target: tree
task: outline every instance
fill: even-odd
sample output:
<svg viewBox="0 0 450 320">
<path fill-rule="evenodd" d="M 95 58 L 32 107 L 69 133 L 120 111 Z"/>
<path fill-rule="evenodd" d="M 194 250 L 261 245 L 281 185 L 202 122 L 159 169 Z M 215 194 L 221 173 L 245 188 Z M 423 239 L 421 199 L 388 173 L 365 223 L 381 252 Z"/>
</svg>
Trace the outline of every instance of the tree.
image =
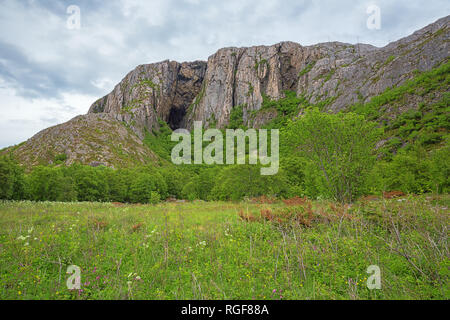
<svg viewBox="0 0 450 320">
<path fill-rule="evenodd" d="M 109 188 L 107 176 L 110 169 L 103 167 L 94 168 L 94 167 L 78 165 L 74 165 L 69 168 L 68 172 L 73 178 L 76 184 L 76 188 L 78 196 L 78 201 L 109 201 Z"/>
<path fill-rule="evenodd" d="M 432 160 L 431 169 L 432 183 L 433 181 L 435 191 L 439 193 L 448 193 L 450 190 L 450 164 L 449 160 L 450 158 L 450 154 L 449 137 L 446 140 L 446 145 L 442 148 L 433 152 L 431 159 Z"/>
<path fill-rule="evenodd" d="M 431 175 L 431 166 L 432 164 L 426 150 L 417 146 L 410 150 L 400 150 L 398 153 L 389 164 L 388 175 L 387 179 L 388 185 L 388 189 L 393 190 L 400 190 L 406 193 L 421 193 L 428 192 L 433 190 Z"/>
<path fill-rule="evenodd" d="M 352 113 L 329 114 L 321 112 L 317 109 L 307 110 L 303 117 L 289 123 L 286 132 L 286 142 L 292 150 L 309 161 L 311 170 L 320 176 L 314 179 L 315 188 L 325 193 L 324 195 L 342 202 L 352 202 L 363 190 L 365 180 L 375 161 L 374 149 L 382 131 L 378 129 L 376 123 L 367 121 L 363 116 Z"/>
<path fill-rule="evenodd" d="M 288 183 L 284 176 L 280 173 L 270 176 L 263 176 L 260 171 L 261 167 L 260 165 L 232 165 L 224 168 L 220 171 L 215 180 L 215 186 L 210 192 L 210 199 L 215 200 L 230 200 L 237 201 L 242 199 L 245 197 L 256 197 L 264 195 L 273 196 L 283 196 L 287 194 L 288 190 Z"/>
<path fill-rule="evenodd" d="M 198 199 L 205 200 L 210 200 L 211 192 L 217 179 L 220 170 L 220 166 L 198 166 L 199 172 L 191 178 L 188 183 L 186 183 L 182 190 L 182 194 L 183 198 L 190 200 Z"/>
<path fill-rule="evenodd" d="M 154 194 L 152 197 L 152 193 L 156 192 L 156 186 L 154 180 L 150 174 L 146 173 L 140 173 L 133 181 L 130 186 L 130 192 L 129 196 L 132 203 L 151 203 L 154 198 Z"/>
<path fill-rule="evenodd" d="M 183 174 L 176 168 L 171 167 L 167 166 L 160 169 L 160 172 L 166 183 L 168 191 L 168 195 L 172 197 L 179 198 L 181 197 L 181 194 L 183 186 L 183 182 L 185 178 Z"/>
<path fill-rule="evenodd" d="M 0 160 L 0 199 L 11 200 L 18 200 L 24 198 L 24 188 L 25 180 L 23 170 L 18 164 L 8 157 L 1 157 Z"/>
<path fill-rule="evenodd" d="M 154 188 L 153 191 L 157 192 L 159 195 L 161 199 L 167 199 L 168 195 L 168 186 L 163 176 L 160 172 L 160 168 L 154 167 L 150 165 L 148 165 L 141 171 L 143 174 L 147 174 L 151 176 L 152 179 L 154 184 Z"/>
<path fill-rule="evenodd" d="M 31 200 L 38 201 L 77 201 L 77 193 L 75 189 L 75 184 L 72 178 L 65 175 L 62 168 L 56 168 L 40 166 L 34 168 L 28 178 L 28 193 Z"/>
<path fill-rule="evenodd" d="M 130 171 L 131 170 L 125 169 L 112 170 L 114 171 L 108 175 L 108 182 L 110 194 L 110 200 L 116 202 L 125 202 L 129 201 L 128 194 L 129 196 L 129 189 L 132 178 L 131 177 L 133 176 Z"/>
</svg>

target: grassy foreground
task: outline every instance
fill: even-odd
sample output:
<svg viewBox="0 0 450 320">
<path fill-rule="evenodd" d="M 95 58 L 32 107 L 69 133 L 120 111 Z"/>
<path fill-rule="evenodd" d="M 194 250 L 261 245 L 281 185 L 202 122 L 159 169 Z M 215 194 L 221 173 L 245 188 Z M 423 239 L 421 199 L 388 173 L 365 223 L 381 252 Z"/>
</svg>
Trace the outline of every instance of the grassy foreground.
<svg viewBox="0 0 450 320">
<path fill-rule="evenodd" d="M 450 195 L 436 196 L 405 197 L 398 199 L 366 199 L 348 207 L 324 201 L 311 202 L 303 199 L 274 203 L 262 199 L 258 202 L 228 203 L 222 202 L 166 203 L 158 205 L 127 205 L 104 203 L 58 203 L 0 202 L 0 299 L 446 299 L 450 298 L 448 235 Z M 381 267 L 382 290 L 369 290 L 365 284 L 369 275 L 365 271 L 371 264 Z M 81 290 L 67 290 L 66 282 L 69 276 L 66 271 L 69 264 L 81 267 Z"/>
</svg>

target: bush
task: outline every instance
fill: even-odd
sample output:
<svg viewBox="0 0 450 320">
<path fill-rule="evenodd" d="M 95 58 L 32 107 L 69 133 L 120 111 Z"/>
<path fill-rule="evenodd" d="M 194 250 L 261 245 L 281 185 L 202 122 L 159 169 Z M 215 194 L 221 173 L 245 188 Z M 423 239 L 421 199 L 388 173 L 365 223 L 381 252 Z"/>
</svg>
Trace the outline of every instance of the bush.
<svg viewBox="0 0 450 320">
<path fill-rule="evenodd" d="M 243 122 L 243 110 L 245 106 L 246 105 L 238 105 L 240 106 L 236 106 L 231 110 L 229 122 L 227 128 L 232 129 L 237 129 L 241 128 L 242 129 L 246 129 Z"/>
<path fill-rule="evenodd" d="M 309 176 L 307 189 L 314 189 L 316 193 L 344 202 L 350 202 L 364 192 L 365 181 L 375 162 L 374 147 L 381 135 L 381 130 L 377 128 L 377 123 L 366 121 L 363 116 L 352 113 L 340 113 L 336 115 L 321 112 L 317 109 L 307 110 L 303 117 L 290 123 L 286 130 L 286 142 L 291 148 L 292 152 L 297 153 L 302 157 L 309 161 L 307 172 Z"/>
<path fill-rule="evenodd" d="M 65 162 L 67 159 L 67 155 L 65 154 L 60 154 L 56 156 L 55 157 L 54 162 L 57 164 L 61 164 Z"/>
</svg>

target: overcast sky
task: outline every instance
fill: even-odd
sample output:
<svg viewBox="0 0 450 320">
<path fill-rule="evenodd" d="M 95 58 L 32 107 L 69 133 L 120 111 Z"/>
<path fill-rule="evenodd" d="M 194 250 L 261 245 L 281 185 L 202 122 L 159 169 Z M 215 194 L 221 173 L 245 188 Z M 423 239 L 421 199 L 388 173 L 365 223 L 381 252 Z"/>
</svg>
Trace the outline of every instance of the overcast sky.
<svg viewBox="0 0 450 320">
<path fill-rule="evenodd" d="M 19 143 L 26 140 L 42 129 L 66 121 L 79 114 L 84 114 L 96 99 L 110 92 L 117 83 L 130 71 L 140 64 L 156 62 L 167 59 L 179 61 L 205 60 L 220 48 L 231 46 L 269 45 L 284 41 L 292 41 L 307 45 L 330 41 L 353 43 L 358 42 L 381 46 L 408 35 L 450 13 L 450 0 L 383 0 L 373 1 L 339 0 L 166 0 L 59 0 L 0 0 L 0 148 Z M 367 29 L 367 7 L 375 4 L 381 9 L 381 28 L 376 30 Z M 71 29 L 66 26 L 71 15 L 66 12 L 70 4 L 80 7 L 80 29 Z"/>
</svg>

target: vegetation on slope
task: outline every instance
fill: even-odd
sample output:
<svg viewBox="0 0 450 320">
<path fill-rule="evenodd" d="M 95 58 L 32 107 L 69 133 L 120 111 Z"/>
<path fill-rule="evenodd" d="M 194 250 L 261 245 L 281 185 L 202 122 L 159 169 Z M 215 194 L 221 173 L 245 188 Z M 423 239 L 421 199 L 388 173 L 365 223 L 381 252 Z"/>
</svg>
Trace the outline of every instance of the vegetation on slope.
<svg viewBox="0 0 450 320">
<path fill-rule="evenodd" d="M 360 103 L 350 107 L 354 112 L 365 115 L 370 120 L 377 120 L 384 126 L 387 143 L 382 147 L 383 157 L 392 158 L 393 154 L 402 148 L 410 149 L 416 147 L 423 147 L 429 149 L 445 141 L 450 129 L 450 62 L 446 62 L 428 72 L 417 73 L 416 77 L 400 86 L 388 89 L 382 94 L 373 98 L 366 104 Z"/>
</svg>

